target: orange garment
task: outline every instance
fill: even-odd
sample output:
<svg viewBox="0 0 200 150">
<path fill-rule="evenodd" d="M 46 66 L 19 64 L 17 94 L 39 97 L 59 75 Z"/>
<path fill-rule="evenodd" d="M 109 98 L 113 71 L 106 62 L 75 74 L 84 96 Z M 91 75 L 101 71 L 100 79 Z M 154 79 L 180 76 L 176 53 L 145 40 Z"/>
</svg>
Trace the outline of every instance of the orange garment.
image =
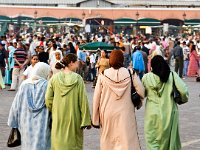
<svg viewBox="0 0 200 150">
<path fill-rule="evenodd" d="M 78 50 L 79 50 L 79 47 L 80 46 L 76 45 L 75 49 L 76 51 L 76 55 Z"/>
<path fill-rule="evenodd" d="M 124 45 L 122 41 L 119 41 L 119 47 L 124 47 Z"/>
</svg>

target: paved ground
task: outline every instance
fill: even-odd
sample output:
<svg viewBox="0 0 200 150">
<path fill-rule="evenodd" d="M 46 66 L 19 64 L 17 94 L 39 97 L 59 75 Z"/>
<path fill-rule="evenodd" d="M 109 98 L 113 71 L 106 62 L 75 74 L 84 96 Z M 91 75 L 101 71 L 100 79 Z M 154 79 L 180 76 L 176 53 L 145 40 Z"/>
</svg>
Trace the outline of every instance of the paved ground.
<svg viewBox="0 0 200 150">
<path fill-rule="evenodd" d="M 200 96 L 199 98 L 200 90 L 200 83 L 195 82 L 195 78 L 187 78 L 189 79 L 185 79 L 185 81 L 188 86 L 190 94 L 189 102 L 188 103 L 184 105 L 179 107 L 180 113 L 180 132 L 183 149 L 184 150 L 199 150 L 200 148 L 200 112 L 199 114 L 200 106 Z M 0 91 L 0 150 L 6 150 L 10 149 L 6 147 L 6 143 L 10 130 L 7 125 L 7 119 L 9 111 L 15 92 L 9 92 L 6 90 L 2 91 Z M 91 130 L 85 132 L 85 139 L 84 144 L 85 150 L 98 150 L 99 148 L 99 130 L 95 129 L 91 129 Z M 144 142 L 143 129 L 144 108 L 140 109 L 142 110 L 136 111 L 136 114 L 138 125 L 140 140 L 142 147 L 143 150 L 145 150 Z M 91 108 L 93 92 L 95 90 L 91 88 L 91 84 L 86 84 L 90 103 L 90 108 Z M 12 149 L 19 150 L 19 148 L 18 148 L 14 148 Z"/>
</svg>

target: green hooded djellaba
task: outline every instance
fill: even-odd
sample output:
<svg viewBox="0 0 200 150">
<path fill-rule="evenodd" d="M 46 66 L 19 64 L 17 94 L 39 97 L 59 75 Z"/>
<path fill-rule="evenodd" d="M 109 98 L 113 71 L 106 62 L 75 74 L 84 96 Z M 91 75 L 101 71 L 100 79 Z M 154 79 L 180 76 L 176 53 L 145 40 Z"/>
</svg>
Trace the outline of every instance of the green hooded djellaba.
<svg viewBox="0 0 200 150">
<path fill-rule="evenodd" d="M 83 129 L 86 127 L 91 125 L 91 120 L 90 113 L 87 96 L 85 88 L 84 82 L 81 76 L 76 73 L 72 72 L 69 73 L 59 72 L 50 79 L 45 97 L 45 102 L 47 107 L 52 113 L 52 127 L 51 136 L 52 150 L 83 150 Z"/>
<path fill-rule="evenodd" d="M 148 150 L 181 150 L 181 145 L 179 133 L 179 116 L 177 104 L 175 102 L 171 93 L 172 93 L 173 89 L 173 77 L 171 72 L 168 79 L 169 80 L 165 83 L 161 82 L 159 76 L 151 72 L 144 75 L 142 81 L 145 88 L 146 100 L 145 110 L 144 129 L 146 148 Z M 173 71 L 175 84 L 180 93 L 182 97 L 183 101 L 187 102 L 189 94 L 188 95 L 188 90 L 186 85 L 178 75 L 174 72 Z"/>
</svg>

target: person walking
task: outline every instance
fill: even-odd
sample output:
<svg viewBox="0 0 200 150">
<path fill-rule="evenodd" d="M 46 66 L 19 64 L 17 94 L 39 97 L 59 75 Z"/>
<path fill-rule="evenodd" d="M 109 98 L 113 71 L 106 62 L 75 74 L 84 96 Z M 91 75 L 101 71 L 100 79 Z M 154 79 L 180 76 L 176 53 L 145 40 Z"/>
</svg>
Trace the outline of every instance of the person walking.
<svg viewBox="0 0 200 150">
<path fill-rule="evenodd" d="M 103 150 L 141 150 L 137 133 L 137 126 L 135 116 L 135 108 L 131 100 L 131 82 L 130 75 L 128 69 L 124 68 L 123 65 L 124 58 L 123 53 L 119 50 L 113 50 L 110 55 L 110 59 L 109 61 L 111 68 L 105 70 L 103 74 L 101 72 L 99 75 L 95 89 L 94 93 L 93 102 L 93 106 L 92 123 L 94 127 L 101 129 L 100 136 L 100 149 Z M 141 97 L 142 100 L 144 97 L 144 88 L 137 74 L 132 74 L 133 78 L 133 83 L 137 92 Z"/>
<path fill-rule="evenodd" d="M 187 75 L 189 62 L 189 58 L 190 50 L 188 46 L 187 47 L 185 40 L 183 43 L 183 49 L 184 63 L 183 72 L 183 76 L 186 77 Z"/>
<path fill-rule="evenodd" d="M 129 53 L 126 53 L 125 48 L 126 47 L 122 47 L 121 49 L 124 57 L 124 62 L 123 63 L 125 68 L 128 68 L 130 66 L 131 58 Z"/>
<path fill-rule="evenodd" d="M 104 70 L 109 68 L 110 67 L 109 62 L 108 56 L 107 55 L 107 51 L 105 50 L 101 50 L 101 52 L 100 56 L 101 54 L 100 59 L 99 57 L 95 66 L 97 74 L 96 72 L 96 75 L 95 80 L 93 82 L 93 87 L 92 85 L 93 89 L 96 85 L 97 79 L 98 79 L 98 75 L 103 72 L 104 72 Z"/>
<path fill-rule="evenodd" d="M 3 45 L 0 41 L 0 77 L 1 75 L 0 80 L 0 88 L 4 89 L 5 87 L 4 79 L 5 75 L 5 69 L 7 63 L 7 68 L 9 69 L 8 57 L 8 53 L 6 51 L 4 47 L 4 43 Z"/>
<path fill-rule="evenodd" d="M 50 130 L 49 125 L 50 121 L 49 116 L 49 112 L 45 106 L 45 94 L 47 86 L 47 78 L 50 72 L 50 66 L 45 63 L 41 62 L 38 62 L 34 67 L 32 71 L 32 76 L 28 79 L 23 82 L 22 83 L 15 97 L 11 107 L 8 119 L 8 126 L 12 128 L 18 128 L 19 131 L 21 135 L 21 150 L 49 150 L 51 149 L 50 138 Z"/>
<path fill-rule="evenodd" d="M 87 56 L 87 55 L 85 51 L 86 50 L 82 50 L 78 49 L 77 54 L 78 60 L 79 66 L 78 64 L 78 69 L 77 73 L 81 75 L 81 76 L 84 80 L 85 82 L 88 74 L 88 72 L 87 74 L 88 70 L 86 62 Z"/>
<path fill-rule="evenodd" d="M 192 45 L 189 57 L 190 62 L 189 60 L 189 62 L 187 75 L 190 77 L 197 77 L 199 76 L 198 72 L 199 66 L 199 57 L 196 50 L 196 46 L 194 45 Z"/>
<path fill-rule="evenodd" d="M 46 106 L 52 113 L 52 127 L 51 138 L 52 150 L 83 150 L 83 129 L 87 128 L 88 130 L 91 126 L 90 112 L 89 108 L 87 95 L 85 87 L 84 82 L 81 76 L 75 72 L 78 67 L 77 55 L 73 54 L 69 54 L 64 57 L 62 61 L 58 62 L 56 65 L 56 69 L 64 69 L 52 77 L 49 82 L 45 98 L 46 98 L 45 102 Z"/>
<path fill-rule="evenodd" d="M 176 46 L 173 50 L 173 54 L 175 59 L 175 72 L 178 73 L 180 78 L 184 77 L 183 76 L 183 50 L 181 46 L 180 45 L 180 41 L 177 41 L 177 45 Z"/>
<path fill-rule="evenodd" d="M 132 68 L 136 71 L 140 78 L 140 79 L 142 78 L 145 71 L 145 66 L 143 58 L 143 55 L 141 51 L 141 47 L 139 46 L 137 46 L 135 47 L 136 51 L 132 53 Z"/>
<path fill-rule="evenodd" d="M 12 74 L 15 60 L 14 62 L 14 60 L 13 55 L 16 49 L 15 48 L 13 45 L 13 43 L 9 42 L 11 43 L 7 43 L 8 47 L 8 54 L 9 52 L 8 59 L 9 67 L 8 69 L 8 64 L 6 68 L 5 81 L 4 79 L 5 83 L 5 84 L 10 85 L 11 85 L 12 81 Z"/>
<path fill-rule="evenodd" d="M 188 102 L 188 89 L 186 85 L 180 77 L 175 72 L 171 72 L 169 67 L 167 63 L 162 56 L 158 55 L 151 60 L 152 71 L 144 75 L 142 82 L 145 88 L 146 98 L 145 112 L 144 123 L 144 131 L 146 146 L 147 150 L 155 150 L 153 149 L 162 150 L 181 150 L 181 145 L 179 133 L 179 125 L 178 121 L 179 117 L 177 104 L 175 103 L 172 92 L 173 92 L 173 79 L 175 85 L 179 91 L 184 102 Z"/>
<path fill-rule="evenodd" d="M 29 61 L 28 56 L 25 50 L 24 48 L 23 50 L 23 44 L 20 42 L 18 42 L 18 46 L 14 53 L 14 58 L 15 62 L 12 74 L 12 80 L 11 89 L 10 87 L 9 91 L 15 91 L 17 88 L 17 84 L 18 86 L 19 87 L 23 79 L 23 73 L 25 69 L 25 68 Z"/>
</svg>

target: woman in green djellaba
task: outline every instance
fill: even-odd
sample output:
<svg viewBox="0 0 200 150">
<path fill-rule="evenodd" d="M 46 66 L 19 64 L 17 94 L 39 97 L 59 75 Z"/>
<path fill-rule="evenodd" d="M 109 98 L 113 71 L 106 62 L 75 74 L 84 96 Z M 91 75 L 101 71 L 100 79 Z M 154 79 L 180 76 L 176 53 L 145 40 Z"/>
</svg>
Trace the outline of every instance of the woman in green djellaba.
<svg viewBox="0 0 200 150">
<path fill-rule="evenodd" d="M 81 76 L 74 72 L 78 66 L 77 56 L 73 54 L 69 54 L 64 57 L 62 61 L 58 62 L 55 67 L 58 69 L 63 69 L 59 73 L 55 74 L 49 81 L 45 98 L 45 102 L 47 107 L 52 113 L 52 123 L 51 138 L 51 142 L 52 150 L 83 150 L 83 129 L 87 128 L 88 130 L 91 126 L 91 121 L 88 100 L 85 88 L 84 82 Z"/>
<path fill-rule="evenodd" d="M 181 150 L 181 145 L 179 133 L 179 117 L 177 104 L 175 102 L 173 96 L 173 79 L 174 77 L 174 82 L 177 88 L 181 95 L 183 101 L 188 102 L 188 90 L 185 84 L 179 76 L 175 72 L 171 72 L 169 66 L 165 61 L 162 56 L 155 56 L 151 62 L 152 71 L 146 74 L 142 79 L 143 84 L 145 88 L 146 98 L 145 114 L 144 125 L 144 129 L 146 145 L 147 150 Z"/>
</svg>

